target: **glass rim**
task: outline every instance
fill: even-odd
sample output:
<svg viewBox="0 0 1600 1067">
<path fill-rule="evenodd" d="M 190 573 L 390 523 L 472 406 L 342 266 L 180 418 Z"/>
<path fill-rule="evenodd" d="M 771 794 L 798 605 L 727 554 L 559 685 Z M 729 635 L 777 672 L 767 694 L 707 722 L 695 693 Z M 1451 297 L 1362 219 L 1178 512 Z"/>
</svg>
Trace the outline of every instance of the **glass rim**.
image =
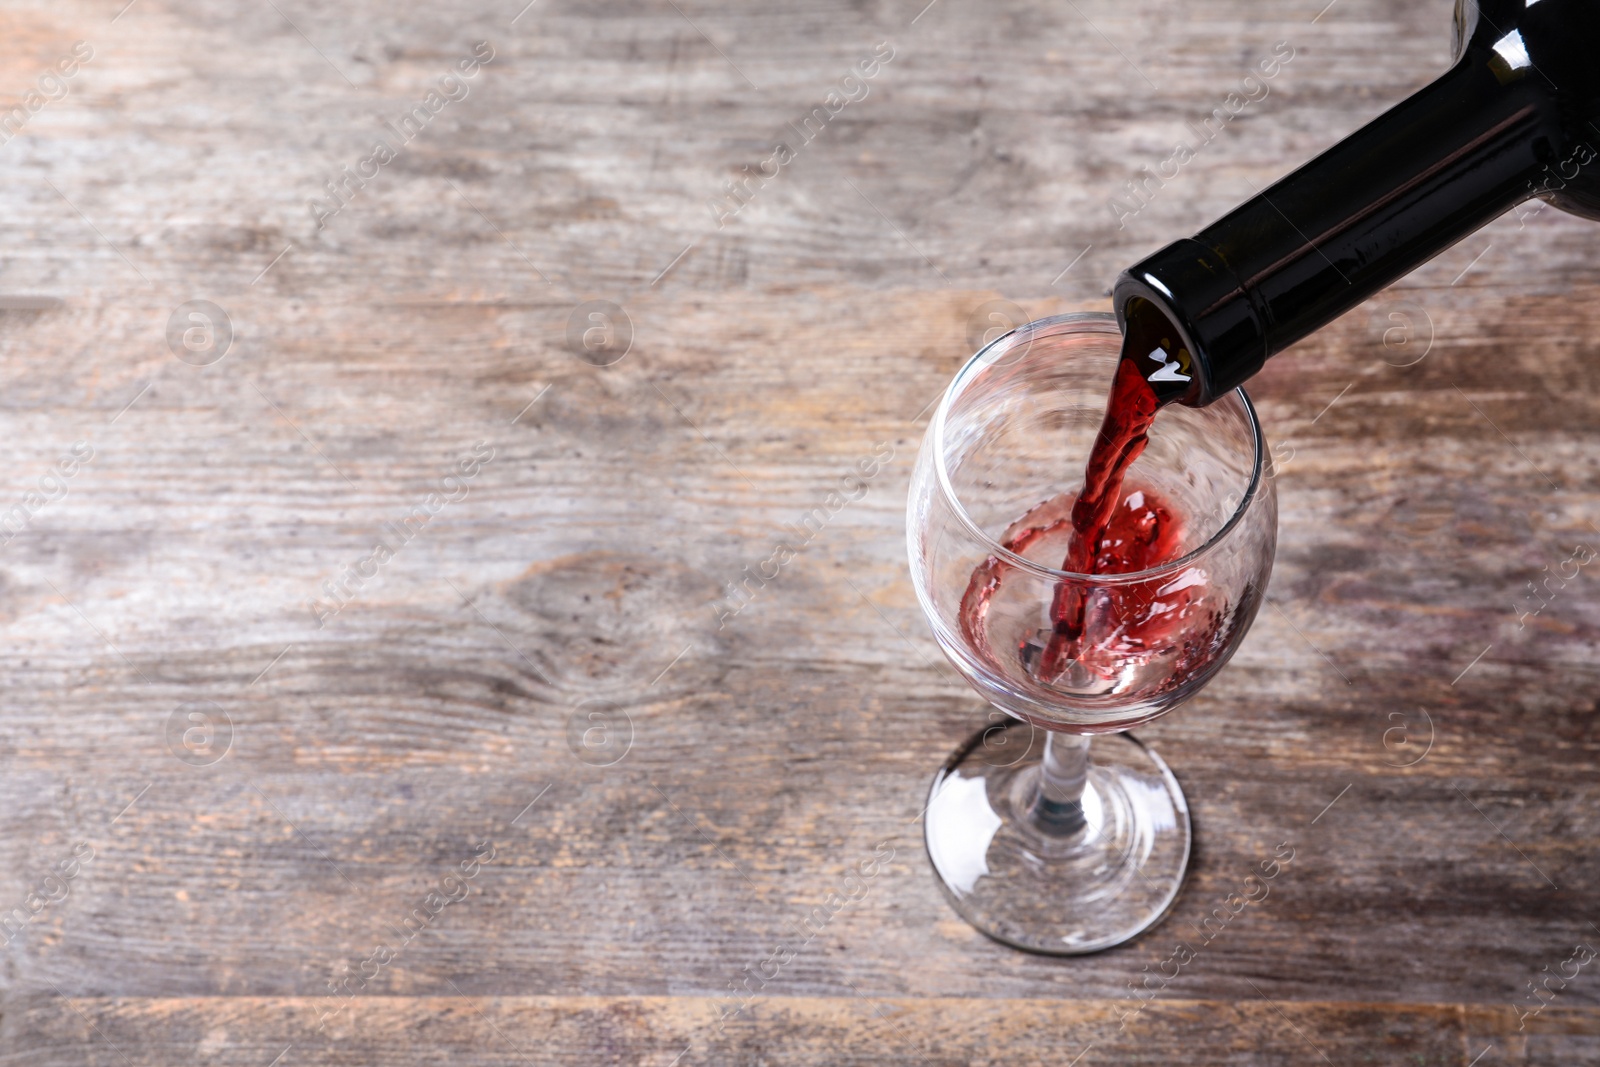
<svg viewBox="0 0 1600 1067">
<path fill-rule="evenodd" d="M 1088 574 L 1047 567 L 1009 549 L 985 532 L 967 511 L 949 479 L 944 446 L 947 416 L 952 403 L 978 377 L 990 352 L 1025 330 L 1036 334 L 1055 327 L 1082 324 L 1112 325 L 1121 336 L 1116 316 L 1108 312 L 1073 312 L 1039 319 L 1019 326 L 984 346 L 961 368 L 947 387 L 930 425 L 935 470 L 942 494 L 963 525 L 1000 560 L 1041 577 L 1099 585 L 1123 585 L 1176 574 L 1211 552 L 1241 521 L 1259 493 L 1265 468 L 1264 436 L 1254 406 L 1242 387 L 1235 388 L 1252 434 L 1253 464 L 1249 485 L 1228 519 L 1202 544 L 1178 559 L 1139 571 L 1114 574 Z"/>
</svg>

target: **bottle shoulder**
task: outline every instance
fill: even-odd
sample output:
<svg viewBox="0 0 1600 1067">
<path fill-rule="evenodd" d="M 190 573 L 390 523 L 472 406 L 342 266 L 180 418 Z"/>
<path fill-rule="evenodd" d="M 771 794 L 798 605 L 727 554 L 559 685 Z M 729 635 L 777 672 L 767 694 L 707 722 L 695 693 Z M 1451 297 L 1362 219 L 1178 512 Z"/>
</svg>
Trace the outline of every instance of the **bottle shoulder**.
<svg viewBox="0 0 1600 1067">
<path fill-rule="evenodd" d="M 1590 112 L 1600 87 L 1600 5 L 1584 0 L 1457 0 L 1453 22 L 1453 50 L 1457 61 L 1489 62 L 1505 83 L 1528 79 L 1546 92 Z"/>
<path fill-rule="evenodd" d="M 1568 213 L 1591 220 L 1600 221 L 1600 181 L 1591 177 L 1586 188 L 1570 186 L 1558 193 L 1550 194 L 1542 197 L 1554 206 Z"/>
<path fill-rule="evenodd" d="M 1525 196 L 1540 198 L 1570 213 L 1600 219 L 1600 60 L 1600 5 L 1590 0 L 1457 0 L 1454 21 L 1454 41 L 1458 67 L 1479 67 L 1491 73 L 1507 98 L 1539 112 L 1543 134 L 1533 142 L 1536 162 L 1526 181 Z"/>
</svg>

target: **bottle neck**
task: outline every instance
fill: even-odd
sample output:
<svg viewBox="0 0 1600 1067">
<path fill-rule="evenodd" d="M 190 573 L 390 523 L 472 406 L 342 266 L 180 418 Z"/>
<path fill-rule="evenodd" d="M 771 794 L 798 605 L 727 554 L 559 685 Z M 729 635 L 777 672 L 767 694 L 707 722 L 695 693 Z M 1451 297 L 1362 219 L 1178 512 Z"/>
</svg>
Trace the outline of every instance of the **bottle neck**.
<svg viewBox="0 0 1600 1067">
<path fill-rule="evenodd" d="M 1492 49 L 1474 47 L 1445 75 L 1192 238 L 1171 245 L 1122 273 L 1113 296 L 1120 315 L 1135 296 L 1153 301 L 1184 334 L 1201 372 L 1184 402 L 1205 405 L 1257 372 L 1265 360 L 1347 311 L 1532 194 L 1541 171 L 1566 148 L 1551 90 L 1540 72 Z"/>
</svg>

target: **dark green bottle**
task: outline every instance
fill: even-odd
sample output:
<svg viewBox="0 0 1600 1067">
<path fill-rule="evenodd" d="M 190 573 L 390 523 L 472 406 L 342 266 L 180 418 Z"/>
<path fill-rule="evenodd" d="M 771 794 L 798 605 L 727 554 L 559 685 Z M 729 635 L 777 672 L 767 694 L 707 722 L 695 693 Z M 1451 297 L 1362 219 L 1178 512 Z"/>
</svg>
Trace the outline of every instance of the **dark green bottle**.
<svg viewBox="0 0 1600 1067">
<path fill-rule="evenodd" d="M 1456 63 L 1445 75 L 1191 238 L 1170 245 L 1120 274 L 1112 298 L 1132 346 L 1137 338 L 1171 336 L 1173 360 L 1145 360 L 1141 365 L 1161 401 L 1203 406 L 1248 379 L 1270 357 L 1321 327 L 1522 201 L 1536 196 L 1581 216 L 1600 219 L 1600 4 L 1590 0 L 1458 0 L 1455 18 Z"/>
</svg>

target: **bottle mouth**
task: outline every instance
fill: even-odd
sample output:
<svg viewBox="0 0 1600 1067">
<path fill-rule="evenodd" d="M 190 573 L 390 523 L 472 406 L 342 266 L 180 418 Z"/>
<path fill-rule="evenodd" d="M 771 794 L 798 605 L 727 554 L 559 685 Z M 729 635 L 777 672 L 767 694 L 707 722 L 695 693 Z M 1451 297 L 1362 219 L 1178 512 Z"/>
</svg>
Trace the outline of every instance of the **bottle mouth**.
<svg viewBox="0 0 1600 1067">
<path fill-rule="evenodd" d="M 1020 345 L 1026 349 L 1045 336 L 1076 333 L 1091 333 L 1122 336 L 1117 316 L 1101 312 L 1077 312 L 1036 320 L 1018 327 L 985 346 L 966 363 L 949 384 L 934 414 L 930 428 L 935 473 L 947 504 L 970 534 L 1002 562 L 1045 579 L 1109 586 L 1128 585 L 1173 576 L 1213 552 L 1241 521 L 1259 494 L 1267 464 L 1264 437 L 1254 406 L 1242 387 L 1234 389 L 1251 433 L 1252 466 L 1247 487 L 1227 518 L 1204 543 L 1177 559 L 1144 570 L 1113 574 L 1090 574 L 1048 567 L 1013 551 L 986 532 L 970 514 L 953 486 L 946 461 L 946 436 L 952 405 L 987 372 L 1007 364 L 1006 354 Z"/>
<path fill-rule="evenodd" d="M 1114 284 L 1113 299 L 1121 325 L 1131 302 L 1140 298 L 1157 307 L 1179 334 L 1194 360 L 1198 386 L 1193 397 L 1185 397 L 1183 403 L 1202 408 L 1225 396 L 1259 370 L 1268 356 L 1263 311 L 1256 303 L 1256 296 L 1218 252 L 1197 240 L 1187 238 L 1171 244 L 1122 272 Z"/>
</svg>

